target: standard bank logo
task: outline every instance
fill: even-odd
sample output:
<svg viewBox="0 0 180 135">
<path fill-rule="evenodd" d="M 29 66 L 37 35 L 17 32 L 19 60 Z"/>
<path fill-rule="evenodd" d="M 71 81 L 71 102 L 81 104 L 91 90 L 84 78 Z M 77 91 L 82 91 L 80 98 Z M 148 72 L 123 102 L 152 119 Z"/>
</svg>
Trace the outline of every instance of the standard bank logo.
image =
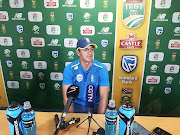
<svg viewBox="0 0 180 135">
<path fill-rule="evenodd" d="M 163 27 L 156 27 L 156 34 L 158 35 L 162 35 L 163 31 Z"/>
<path fill-rule="evenodd" d="M 140 26 L 144 19 L 144 10 L 145 4 L 144 0 L 123 0 L 123 23 L 126 27 L 131 28 L 136 28 Z"/>
<path fill-rule="evenodd" d="M 123 55 L 121 61 L 121 66 L 124 71 L 128 73 L 133 72 L 131 71 L 135 70 L 136 66 L 137 68 L 138 57 L 134 55 Z"/>
</svg>

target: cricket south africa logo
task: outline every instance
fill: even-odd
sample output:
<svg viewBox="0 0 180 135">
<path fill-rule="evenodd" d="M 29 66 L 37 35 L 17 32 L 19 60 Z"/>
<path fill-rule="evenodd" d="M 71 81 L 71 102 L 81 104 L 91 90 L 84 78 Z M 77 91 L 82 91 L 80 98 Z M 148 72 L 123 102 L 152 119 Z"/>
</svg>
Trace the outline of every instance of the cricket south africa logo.
<svg viewBox="0 0 180 135">
<path fill-rule="evenodd" d="M 123 0 L 123 23 L 126 27 L 131 28 L 136 28 L 140 26 L 144 19 L 144 10 L 145 4 L 144 0 Z"/>
</svg>

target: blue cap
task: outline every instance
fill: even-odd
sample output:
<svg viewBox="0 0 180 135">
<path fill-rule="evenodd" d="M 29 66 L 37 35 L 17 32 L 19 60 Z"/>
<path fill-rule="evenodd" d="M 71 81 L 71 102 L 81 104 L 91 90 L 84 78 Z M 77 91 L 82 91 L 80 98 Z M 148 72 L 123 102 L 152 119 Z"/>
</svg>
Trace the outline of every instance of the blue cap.
<svg viewBox="0 0 180 135">
<path fill-rule="evenodd" d="M 91 39 L 89 38 L 80 38 L 82 39 L 78 40 L 77 45 L 77 49 L 84 49 L 90 45 L 93 45 L 94 48 L 97 48 L 97 45 L 93 43 Z"/>
</svg>

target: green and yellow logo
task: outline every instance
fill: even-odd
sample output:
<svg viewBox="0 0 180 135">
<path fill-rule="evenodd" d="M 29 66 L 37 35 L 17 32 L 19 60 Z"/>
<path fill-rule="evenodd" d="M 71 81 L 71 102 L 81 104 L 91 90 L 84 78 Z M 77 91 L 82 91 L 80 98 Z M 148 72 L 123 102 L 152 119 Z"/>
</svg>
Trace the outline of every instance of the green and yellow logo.
<svg viewBox="0 0 180 135">
<path fill-rule="evenodd" d="M 131 28 L 135 28 L 139 27 L 142 23 L 144 19 L 144 10 L 145 4 L 144 0 L 123 0 L 123 23 L 126 27 Z"/>
</svg>

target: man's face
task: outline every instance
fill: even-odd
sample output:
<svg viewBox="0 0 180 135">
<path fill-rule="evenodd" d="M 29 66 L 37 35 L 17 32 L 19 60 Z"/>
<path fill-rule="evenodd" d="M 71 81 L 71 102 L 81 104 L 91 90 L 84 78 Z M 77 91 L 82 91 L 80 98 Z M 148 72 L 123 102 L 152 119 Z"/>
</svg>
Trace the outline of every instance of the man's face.
<svg viewBox="0 0 180 135">
<path fill-rule="evenodd" d="M 79 56 L 81 61 L 86 62 L 91 62 L 94 56 L 94 47 L 90 45 L 91 46 L 89 46 L 84 49 L 80 49 L 76 51 L 78 56 Z"/>
</svg>

